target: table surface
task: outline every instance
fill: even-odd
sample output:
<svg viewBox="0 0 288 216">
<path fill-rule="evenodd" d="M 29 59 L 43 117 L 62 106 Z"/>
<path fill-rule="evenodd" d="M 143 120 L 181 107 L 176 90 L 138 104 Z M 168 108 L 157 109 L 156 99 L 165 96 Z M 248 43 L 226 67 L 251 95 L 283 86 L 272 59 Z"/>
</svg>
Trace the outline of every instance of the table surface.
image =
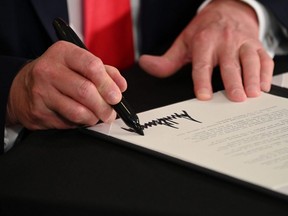
<svg viewBox="0 0 288 216">
<path fill-rule="evenodd" d="M 156 157 L 144 152 L 134 150 L 125 146 L 99 139 L 76 130 L 51 130 L 30 132 L 11 150 L 0 158 L 0 215 L 17 215 L 21 214 L 36 215 L 146 215 L 259 215 L 288 215 L 288 201 L 280 197 L 234 182 L 218 177 L 210 173 L 173 162 L 161 157 Z M 123 72 L 129 86 L 125 96 L 133 106 L 137 112 L 139 112 L 194 97 L 190 71 L 191 67 L 186 67 L 175 76 L 164 79 L 159 79 L 149 76 L 136 65 L 133 69 Z M 286 58 L 280 58 L 276 60 L 276 73 L 287 71 Z M 212 78 L 215 91 L 223 88 L 216 68 L 216 75 Z"/>
</svg>

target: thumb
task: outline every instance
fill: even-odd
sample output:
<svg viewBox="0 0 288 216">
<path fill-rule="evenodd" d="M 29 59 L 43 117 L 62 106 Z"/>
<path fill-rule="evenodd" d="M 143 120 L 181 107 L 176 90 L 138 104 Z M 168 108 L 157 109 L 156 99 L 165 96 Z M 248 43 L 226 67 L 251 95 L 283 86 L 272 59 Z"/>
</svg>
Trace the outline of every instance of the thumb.
<svg viewBox="0 0 288 216">
<path fill-rule="evenodd" d="M 181 38 L 179 37 L 166 52 L 165 54 L 161 56 L 145 55 L 140 56 L 139 61 L 140 66 L 146 71 L 150 74 L 155 76 L 164 78 L 173 74 L 178 70 L 185 64 L 191 61 L 188 57 L 187 47 Z"/>
</svg>

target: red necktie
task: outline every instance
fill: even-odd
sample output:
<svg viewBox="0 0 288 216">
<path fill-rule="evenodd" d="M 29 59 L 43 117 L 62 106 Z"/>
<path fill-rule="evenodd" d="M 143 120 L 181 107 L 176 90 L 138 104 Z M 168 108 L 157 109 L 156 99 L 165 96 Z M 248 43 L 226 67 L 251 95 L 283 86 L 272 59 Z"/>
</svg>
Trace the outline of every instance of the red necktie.
<svg viewBox="0 0 288 216">
<path fill-rule="evenodd" d="M 83 0 L 84 37 L 84 40 L 87 47 L 93 54 L 101 58 L 104 63 L 114 66 L 120 69 L 124 69 L 132 65 L 134 61 L 134 52 L 133 41 L 132 22 L 130 0 Z"/>
</svg>

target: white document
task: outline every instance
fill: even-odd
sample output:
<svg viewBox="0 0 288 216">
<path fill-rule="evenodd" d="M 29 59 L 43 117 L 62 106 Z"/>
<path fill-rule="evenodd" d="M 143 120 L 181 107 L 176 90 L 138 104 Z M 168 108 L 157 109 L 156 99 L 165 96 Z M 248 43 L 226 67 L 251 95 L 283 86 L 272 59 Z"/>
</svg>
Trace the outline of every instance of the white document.
<svg viewBox="0 0 288 216">
<path fill-rule="evenodd" d="M 288 72 L 283 73 L 278 75 L 273 76 L 272 84 L 285 88 L 288 88 Z"/>
<path fill-rule="evenodd" d="M 193 99 L 148 111 L 138 114 L 141 123 L 144 127 L 145 136 L 141 136 L 128 130 L 127 126 L 119 119 L 111 124 L 102 123 L 86 129 L 94 131 L 131 143 L 131 145 L 137 145 L 181 160 L 258 186 L 283 194 L 288 195 L 288 99 L 264 93 L 259 97 L 255 98 L 239 103 L 232 102 L 227 99 L 224 92 L 222 91 L 214 94 L 212 101 L 201 101 Z"/>
</svg>

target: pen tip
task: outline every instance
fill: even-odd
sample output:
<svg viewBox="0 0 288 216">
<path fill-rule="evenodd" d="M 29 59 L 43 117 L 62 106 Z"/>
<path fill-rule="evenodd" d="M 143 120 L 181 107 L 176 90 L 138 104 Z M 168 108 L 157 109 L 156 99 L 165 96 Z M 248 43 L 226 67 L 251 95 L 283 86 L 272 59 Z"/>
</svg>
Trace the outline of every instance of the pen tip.
<svg viewBox="0 0 288 216">
<path fill-rule="evenodd" d="M 144 136 L 144 134 L 143 130 L 139 131 L 138 130 L 138 134 Z"/>
<path fill-rule="evenodd" d="M 143 128 L 142 128 L 140 124 L 138 125 L 136 125 L 134 129 L 135 131 L 136 132 L 140 135 L 144 136 Z"/>
</svg>

